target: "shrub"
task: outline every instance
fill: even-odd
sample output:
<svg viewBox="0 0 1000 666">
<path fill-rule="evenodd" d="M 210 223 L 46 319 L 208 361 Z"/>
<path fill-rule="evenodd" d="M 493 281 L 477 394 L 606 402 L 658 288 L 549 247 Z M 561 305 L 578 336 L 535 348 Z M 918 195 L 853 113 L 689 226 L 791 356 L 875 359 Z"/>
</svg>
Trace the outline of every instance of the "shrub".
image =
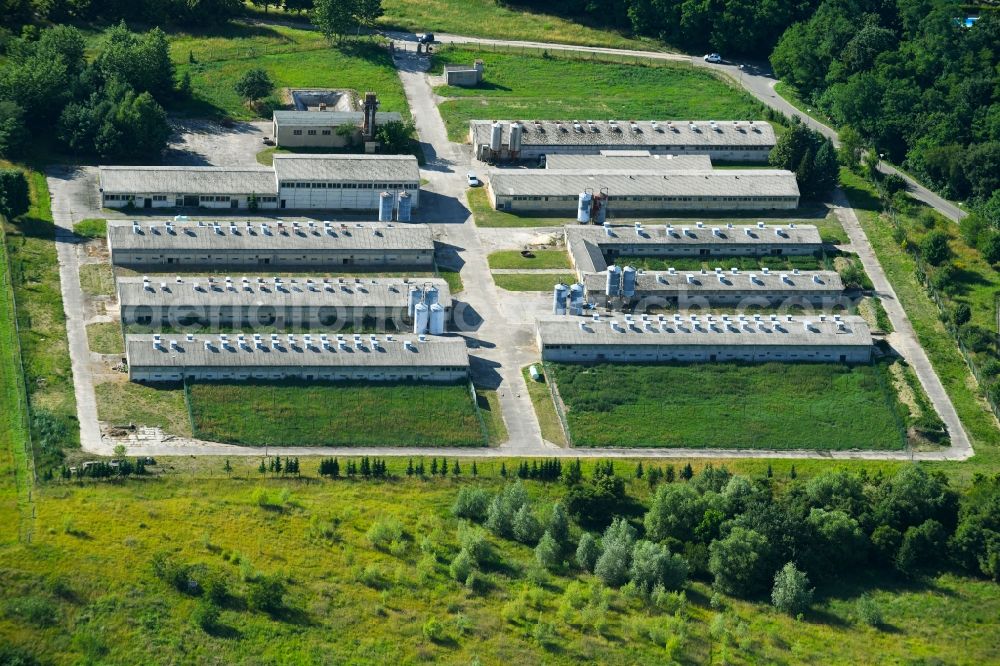
<svg viewBox="0 0 1000 666">
<path fill-rule="evenodd" d="M 258 487 L 253 490 L 251 497 L 252 503 L 260 507 L 266 507 L 273 506 L 268 492 L 264 487 Z"/>
<path fill-rule="evenodd" d="M 508 538 L 513 537 L 513 525 L 515 516 L 522 507 L 528 503 L 527 493 L 522 484 L 518 480 L 505 488 L 492 499 L 487 512 L 486 527 L 495 534 Z"/>
<path fill-rule="evenodd" d="M 905 532 L 896 559 L 896 565 L 899 570 L 907 574 L 913 575 L 926 570 L 934 570 L 938 568 L 942 560 L 941 553 L 945 552 L 947 534 L 944 527 L 938 521 L 930 519 L 917 526 L 908 528 Z"/>
<path fill-rule="evenodd" d="M 206 632 L 210 633 L 218 627 L 220 616 L 219 608 L 213 603 L 204 599 L 195 609 L 192 615 L 192 622 Z"/>
<path fill-rule="evenodd" d="M 442 642 L 446 637 L 444 625 L 436 617 L 432 616 L 422 625 L 422 632 L 425 639 L 435 643 Z"/>
<path fill-rule="evenodd" d="M 475 564 L 481 565 L 492 560 L 494 556 L 492 547 L 487 538 L 485 533 L 482 529 L 466 524 L 460 524 L 458 531 L 458 539 L 460 547 L 470 555 Z"/>
<path fill-rule="evenodd" d="M 472 591 L 478 594 L 484 594 L 490 589 L 490 582 L 489 578 L 477 570 L 473 570 L 467 577 L 465 580 L 465 586 Z"/>
<path fill-rule="evenodd" d="M 538 541 L 541 530 L 541 525 L 528 504 L 524 504 L 518 510 L 514 518 L 512 528 L 514 538 L 518 541 L 525 544 L 532 544 Z"/>
<path fill-rule="evenodd" d="M 686 581 L 688 573 L 688 566 L 683 557 L 678 554 L 671 554 L 665 545 L 646 541 L 639 541 L 634 546 L 629 574 L 631 580 L 644 595 L 648 596 L 657 585 L 667 589 L 680 589 Z"/>
<path fill-rule="evenodd" d="M 463 548 L 452 561 L 449 567 L 449 573 L 453 579 L 461 583 L 465 582 L 473 570 L 475 562 L 470 553 Z"/>
<path fill-rule="evenodd" d="M 581 536 L 576 553 L 576 561 L 581 568 L 588 572 L 593 572 L 597 561 L 601 553 L 600 548 L 594 536 L 590 533 L 585 533 Z"/>
<path fill-rule="evenodd" d="M 543 535 L 535 549 L 535 557 L 538 564 L 548 569 L 554 569 L 561 564 L 561 549 L 559 544 L 548 530 Z"/>
<path fill-rule="evenodd" d="M 594 567 L 594 573 L 608 586 L 618 587 L 624 584 L 628 579 L 635 537 L 635 530 L 623 518 L 616 518 L 605 532 L 602 542 L 603 550 Z"/>
<path fill-rule="evenodd" d="M 260 575 L 248 581 L 246 597 L 247 604 L 251 609 L 268 612 L 273 612 L 279 610 L 283 607 L 283 600 L 285 592 L 284 582 L 276 576 L 266 576 Z"/>
<path fill-rule="evenodd" d="M 714 586 L 721 592 L 735 596 L 751 596 L 767 589 L 770 574 L 766 563 L 770 556 L 770 545 L 766 537 L 753 530 L 740 526 L 735 526 L 725 538 L 713 541 L 709 548 L 709 571 L 714 577 Z"/>
<path fill-rule="evenodd" d="M 36 627 L 45 627 L 54 626 L 58 621 L 58 613 L 56 605 L 47 598 L 39 596 L 25 596 L 13 599 L 7 602 L 6 611 L 8 615 L 15 616 Z"/>
<path fill-rule="evenodd" d="M 563 548 L 569 540 L 569 521 L 567 513 L 565 509 L 561 503 L 557 502 L 553 504 L 551 515 L 547 526 L 547 530 L 559 546 Z"/>
<path fill-rule="evenodd" d="M 366 534 L 366 537 L 373 547 L 384 552 L 388 551 L 392 543 L 403 540 L 403 527 L 399 520 L 392 518 L 377 520 L 369 529 Z"/>
<path fill-rule="evenodd" d="M 933 265 L 940 265 L 950 257 L 951 253 L 948 243 L 948 235 L 942 231 L 930 231 L 923 239 L 920 244 L 920 253 L 925 260 Z"/>
<path fill-rule="evenodd" d="M 951 320 L 957 326 L 961 326 L 969 322 L 971 318 L 971 307 L 966 303 L 960 303 L 953 309 Z"/>
<path fill-rule="evenodd" d="M 482 489 L 465 486 L 461 489 L 458 494 L 452 507 L 452 512 L 456 517 L 469 519 L 474 521 L 481 522 L 486 519 L 490 503 L 490 498 L 489 493 Z"/>
<path fill-rule="evenodd" d="M 882 610 L 880 606 L 873 598 L 866 594 L 857 599 L 855 606 L 855 611 L 859 620 L 866 625 L 873 627 L 880 627 L 884 622 L 884 618 Z"/>
<path fill-rule="evenodd" d="M 154 555 L 152 563 L 153 565 L 154 575 L 172 586 L 179 591 L 188 594 L 197 593 L 200 588 L 197 582 L 193 579 L 191 567 L 185 564 L 178 562 L 166 553 L 161 552 Z"/>
<path fill-rule="evenodd" d="M 778 610 L 794 617 L 806 611 L 812 602 L 813 590 L 809 586 L 809 580 L 805 573 L 798 570 L 792 562 L 788 562 L 775 576 L 771 597 L 772 603 Z"/>
</svg>

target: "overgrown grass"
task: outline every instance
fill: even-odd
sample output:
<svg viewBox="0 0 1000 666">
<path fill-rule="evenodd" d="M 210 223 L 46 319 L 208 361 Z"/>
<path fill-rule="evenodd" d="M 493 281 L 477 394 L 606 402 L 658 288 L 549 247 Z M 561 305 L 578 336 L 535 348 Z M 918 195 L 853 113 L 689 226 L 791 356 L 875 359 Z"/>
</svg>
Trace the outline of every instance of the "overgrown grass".
<svg viewBox="0 0 1000 666">
<path fill-rule="evenodd" d="M 79 444 L 79 433 L 60 284 L 60 280 L 49 194 L 44 174 L 36 171 L 27 170 L 32 204 L 28 213 L 7 226 L 7 247 L 13 271 L 12 280 L 17 306 L 17 319 L 33 430 L 34 458 L 37 467 L 41 469 L 59 461 L 63 448 L 76 448 Z"/>
<path fill-rule="evenodd" d="M 490 0 L 384 0 L 385 15 L 379 20 L 382 25 L 418 32 L 435 31 L 502 39 L 511 39 L 648 50 L 662 50 L 662 46 L 650 40 L 630 38 L 610 30 L 582 25 L 587 20 L 586 16 L 563 17 L 531 11 L 507 4 L 500 4 Z"/>
<path fill-rule="evenodd" d="M 657 446 L 666 447 L 842 450 L 847 449 L 898 449 L 905 445 L 903 409 L 891 387 L 891 381 L 882 365 L 852 367 L 829 363 L 774 363 L 758 364 L 716 363 L 676 365 L 640 365 L 622 364 L 580 365 L 548 364 L 565 407 L 574 446 Z"/>
<path fill-rule="evenodd" d="M 130 424 L 160 428 L 168 434 L 186 437 L 192 436 L 191 424 L 182 389 L 173 385 L 145 385 L 129 382 L 124 380 L 95 384 L 95 390 L 99 419 L 112 425 L 123 426 Z"/>
<path fill-rule="evenodd" d="M 977 471 L 991 473 L 995 471 L 1000 443 L 1000 430 L 986 403 L 979 397 L 977 385 L 959 351 L 957 345 L 940 320 L 938 310 L 917 278 L 917 269 L 911 256 L 894 241 L 892 225 L 880 216 L 881 206 L 871 187 L 862 179 L 846 169 L 841 169 L 842 186 L 857 214 L 864 230 L 914 329 L 920 342 L 946 390 L 975 448 L 976 454 L 970 463 L 942 463 L 936 467 L 948 472 L 960 482 L 967 481 Z"/>
<path fill-rule="evenodd" d="M 90 351 L 101 354 L 124 354 L 124 342 L 120 325 L 116 322 L 91 323 L 86 326 Z"/>
<path fill-rule="evenodd" d="M 450 291 L 453 295 L 463 291 L 464 285 L 460 273 L 457 271 L 446 269 L 439 269 L 439 274 L 440 278 L 445 280 L 448 285 Z"/>
<path fill-rule="evenodd" d="M 498 445 L 508 440 L 508 432 L 503 419 L 499 399 L 496 390 L 476 389 L 477 404 L 487 429 L 489 444 Z"/>
<path fill-rule="evenodd" d="M 329 45 L 318 32 L 284 27 L 246 26 L 233 24 L 213 35 L 172 35 L 171 52 L 179 77 L 190 75 L 193 93 L 191 99 L 175 104 L 175 110 L 192 116 L 227 116 L 238 119 L 270 117 L 270 111 L 281 104 L 273 97 L 259 105 L 257 109 L 250 109 L 233 89 L 235 83 L 247 69 L 258 67 L 267 71 L 278 89 L 291 87 L 348 89 L 362 94 L 368 90 L 377 91 L 383 111 L 398 111 L 408 116 L 408 108 L 402 86 L 387 50 L 368 39 L 349 39 L 342 45 Z M 189 62 L 189 52 L 194 57 L 195 63 Z"/>
<path fill-rule="evenodd" d="M 497 287 L 511 291 L 549 291 L 558 283 L 570 284 L 576 282 L 576 275 L 571 272 L 557 274 L 547 273 L 527 273 L 523 274 L 513 273 L 493 273 L 492 277 Z"/>
<path fill-rule="evenodd" d="M 550 227 L 561 226 L 570 223 L 575 223 L 575 219 L 564 217 L 531 217 L 495 210 L 491 205 L 485 188 L 480 187 L 467 190 L 467 200 L 476 225 L 483 228 L 497 227 L 506 228 L 546 226 Z"/>
<path fill-rule="evenodd" d="M 750 96 L 704 69 L 696 69 L 688 63 L 622 64 L 573 60 L 554 54 L 550 57 L 515 55 L 446 47 L 435 53 L 433 70 L 438 73 L 444 65 L 466 63 L 478 58 L 485 61 L 485 82 L 478 88 L 438 87 L 435 92 L 450 99 L 439 106 L 451 140 L 466 141 L 471 119 L 584 119 L 588 118 L 651 119 L 738 119 L 763 117 L 763 107 Z"/>
<path fill-rule="evenodd" d="M 87 218 L 73 225 L 73 229 L 74 233 L 79 236 L 92 239 L 101 238 L 106 238 L 107 230 L 107 219 Z"/>
<path fill-rule="evenodd" d="M 84 264 L 79 267 L 79 275 L 81 288 L 84 293 L 93 296 L 111 296 L 115 294 L 115 282 L 112 267 L 106 263 L 97 263 L 93 264 Z"/>
<path fill-rule="evenodd" d="M 396 481 L 318 481 L 314 459 L 302 458 L 303 480 L 258 474 L 259 459 L 229 458 L 232 478 L 227 478 L 224 458 L 158 458 L 160 478 L 112 483 L 57 483 L 39 488 L 36 538 L 32 546 L 16 545 L 0 550 L 0 606 L 23 608 L 22 599 L 35 599 L 36 623 L 15 612 L 0 615 L 0 641 L 32 651 L 42 664 L 214 662 L 448 663 L 657 664 L 666 662 L 665 641 L 676 638 L 671 656 L 682 663 L 713 663 L 723 649 L 728 663 L 867 663 L 875 653 L 882 662 L 906 662 L 928 654 L 945 663 L 992 663 L 995 653 L 995 627 L 1000 608 L 995 583 L 949 575 L 908 583 L 882 578 L 860 586 L 838 584 L 821 587 L 817 607 L 800 621 L 775 611 L 769 604 L 721 597 L 722 609 L 710 606 L 711 589 L 699 580 L 690 584 L 675 623 L 672 609 L 649 606 L 618 591 L 601 592 L 593 577 L 573 567 L 547 575 L 540 585 L 528 577 L 535 557 L 530 547 L 489 536 L 498 564 L 485 569 L 490 588 L 477 594 L 449 577 L 448 563 L 458 551 L 457 522 L 448 511 L 459 488 L 473 484 L 493 493 L 501 487 L 500 460 L 478 461 L 479 481 L 471 481 L 471 461 L 463 460 L 461 478 L 406 479 L 406 458 L 387 461 Z M 214 575 L 225 583 L 218 625 L 205 632 L 193 618 L 204 596 L 184 594 L 153 574 L 152 558 L 163 550 L 201 582 Z M 278 577 L 287 586 L 283 606 L 272 613 L 247 609 L 248 584 L 259 573 Z M 886 613 L 887 630 L 865 628 L 853 614 L 857 596 L 867 589 Z M 389 553 L 374 549 L 365 535 L 377 521 L 399 522 L 404 538 Z M 774 484 L 781 484 L 793 463 L 801 477 L 819 468 L 857 469 L 855 462 L 784 461 L 773 463 Z M 562 484 L 526 481 L 537 507 L 564 496 Z M 424 637 L 422 627 L 432 616 L 442 624 L 445 640 L 435 643 Z M 649 503 L 646 480 L 628 479 L 625 487 L 640 503 Z M 606 594 L 608 603 L 573 609 L 572 598 Z M 767 461 L 731 461 L 731 467 L 763 474 Z M 615 470 L 627 477 L 634 475 L 634 462 L 615 461 Z M 885 463 L 867 463 L 874 469 L 893 469 Z M 506 460 L 507 470 L 515 469 L 518 461 Z M 267 496 L 266 507 L 254 499 Z"/>
<path fill-rule="evenodd" d="M 252 445 L 290 445 L 483 446 L 483 435 L 467 385 L 337 383 L 337 384 L 312 383 L 198 383 L 190 386 L 190 405 L 196 435 L 203 439 Z"/>
<path fill-rule="evenodd" d="M 489 267 L 495 269 L 571 269 L 569 258 L 565 250 L 532 250 L 532 258 L 524 257 L 519 250 L 504 250 L 491 253 L 488 257 Z"/>
<path fill-rule="evenodd" d="M 550 394 L 546 376 L 541 363 L 535 364 L 542 375 L 540 382 L 533 380 L 530 375 L 530 366 L 522 367 L 522 373 L 525 379 L 529 396 L 532 402 L 539 424 L 542 437 L 546 440 L 560 446 L 566 446 L 567 442 L 564 430 L 556 412 L 554 404 Z"/>
</svg>

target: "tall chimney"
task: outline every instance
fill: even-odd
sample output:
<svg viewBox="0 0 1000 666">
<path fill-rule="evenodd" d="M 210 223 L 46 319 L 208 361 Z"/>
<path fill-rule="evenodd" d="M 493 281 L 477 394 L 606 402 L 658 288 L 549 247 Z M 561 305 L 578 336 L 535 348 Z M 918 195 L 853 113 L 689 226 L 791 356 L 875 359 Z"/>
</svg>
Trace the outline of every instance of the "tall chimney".
<svg viewBox="0 0 1000 666">
<path fill-rule="evenodd" d="M 379 104 L 376 93 L 372 92 L 366 92 L 365 94 L 363 111 L 364 115 L 364 121 L 362 132 L 364 141 L 373 141 L 375 136 L 376 124 L 375 122 L 376 114 Z"/>
</svg>

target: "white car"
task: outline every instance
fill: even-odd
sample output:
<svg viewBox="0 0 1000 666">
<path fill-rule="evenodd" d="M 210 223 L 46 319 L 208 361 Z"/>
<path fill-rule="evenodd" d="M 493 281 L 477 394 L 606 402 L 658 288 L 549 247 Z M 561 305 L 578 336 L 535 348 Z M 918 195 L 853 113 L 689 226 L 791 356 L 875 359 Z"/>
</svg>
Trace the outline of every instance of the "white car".
<svg viewBox="0 0 1000 666">
<path fill-rule="evenodd" d="M 467 176 L 468 182 L 468 187 L 478 187 L 481 183 L 477 176 L 474 172 L 468 172 Z"/>
<path fill-rule="evenodd" d="M 720 54 L 716 53 L 711 53 L 704 56 L 704 61 L 711 63 L 722 63 L 723 60 Z"/>
</svg>

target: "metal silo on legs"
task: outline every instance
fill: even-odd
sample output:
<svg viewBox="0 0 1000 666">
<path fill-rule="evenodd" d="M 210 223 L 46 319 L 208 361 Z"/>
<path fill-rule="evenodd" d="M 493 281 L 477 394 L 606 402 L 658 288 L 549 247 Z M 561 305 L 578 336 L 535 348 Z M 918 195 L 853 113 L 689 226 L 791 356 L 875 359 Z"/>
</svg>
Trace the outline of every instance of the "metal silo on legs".
<svg viewBox="0 0 1000 666">
<path fill-rule="evenodd" d="M 413 330 L 414 334 L 422 334 L 427 332 L 429 323 L 429 309 L 427 305 L 423 303 L 418 303 L 414 309 L 414 325 Z"/>
<path fill-rule="evenodd" d="M 518 122 L 512 123 L 510 128 L 509 151 L 510 160 L 517 160 L 520 154 L 523 129 L 523 126 Z"/>
<path fill-rule="evenodd" d="M 381 222 L 391 222 L 393 217 L 394 199 L 393 193 L 385 192 L 381 192 L 379 200 L 379 211 L 378 220 Z"/>
<path fill-rule="evenodd" d="M 585 288 L 583 284 L 579 283 L 575 283 L 570 286 L 569 305 L 570 314 L 580 316 L 583 314 L 583 309 L 585 298 Z"/>
<path fill-rule="evenodd" d="M 502 145 L 503 125 L 498 121 L 494 121 L 491 127 L 490 142 L 491 159 L 495 161 L 499 159 L 501 153 Z"/>
<path fill-rule="evenodd" d="M 439 303 L 435 303 L 430 306 L 429 321 L 429 332 L 433 335 L 443 335 L 445 331 L 445 312 L 443 307 Z"/>
<path fill-rule="evenodd" d="M 579 194 L 577 220 L 581 224 L 588 224 L 591 219 L 591 205 L 593 197 L 591 190 L 586 190 Z"/>
<path fill-rule="evenodd" d="M 412 206 L 412 198 L 410 194 L 404 191 L 398 196 L 398 222 L 411 222 Z"/>
<path fill-rule="evenodd" d="M 566 285 L 561 283 L 555 285 L 553 293 L 553 314 L 562 315 L 566 315 L 566 305 L 567 297 L 569 294 L 569 287 Z"/>
</svg>

